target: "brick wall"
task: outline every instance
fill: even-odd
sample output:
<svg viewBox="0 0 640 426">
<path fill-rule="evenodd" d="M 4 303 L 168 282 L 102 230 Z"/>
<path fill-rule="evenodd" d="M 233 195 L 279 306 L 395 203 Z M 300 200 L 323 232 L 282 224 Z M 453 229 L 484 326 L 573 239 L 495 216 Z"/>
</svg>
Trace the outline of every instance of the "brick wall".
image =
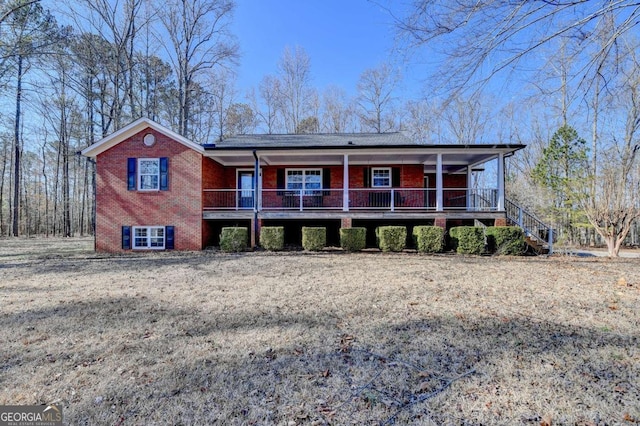
<svg viewBox="0 0 640 426">
<path fill-rule="evenodd" d="M 201 154 L 151 129 L 146 129 L 97 156 L 97 190 L 96 247 L 98 251 L 121 252 L 121 226 L 166 226 L 171 225 L 175 227 L 175 250 L 202 250 L 202 171 L 203 163 Z M 127 191 L 127 159 L 132 157 L 139 158 L 169 157 L 168 191 Z M 156 143 L 151 147 L 146 147 L 141 140 L 148 132 L 156 136 Z"/>
</svg>

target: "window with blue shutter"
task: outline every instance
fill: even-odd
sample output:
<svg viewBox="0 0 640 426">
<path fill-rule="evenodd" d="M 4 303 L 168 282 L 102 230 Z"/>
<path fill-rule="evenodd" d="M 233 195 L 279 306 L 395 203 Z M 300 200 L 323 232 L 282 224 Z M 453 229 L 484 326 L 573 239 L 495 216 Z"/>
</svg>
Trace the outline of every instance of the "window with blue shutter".
<svg viewBox="0 0 640 426">
<path fill-rule="evenodd" d="M 169 186 L 168 174 L 169 160 L 166 156 L 159 158 L 128 158 L 127 165 L 127 182 L 128 190 L 151 191 L 167 191 Z"/>
</svg>

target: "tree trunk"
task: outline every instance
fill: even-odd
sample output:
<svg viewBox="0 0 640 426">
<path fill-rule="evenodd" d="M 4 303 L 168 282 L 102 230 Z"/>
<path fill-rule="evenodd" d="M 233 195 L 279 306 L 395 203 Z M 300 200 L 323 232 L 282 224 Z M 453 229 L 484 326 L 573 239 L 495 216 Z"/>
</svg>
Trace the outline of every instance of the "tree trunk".
<svg viewBox="0 0 640 426">
<path fill-rule="evenodd" d="M 19 235 L 20 201 L 20 171 L 21 167 L 20 160 L 20 128 L 22 84 L 23 58 L 20 53 L 17 58 L 18 71 L 17 74 L 16 109 L 15 125 L 14 132 L 14 188 L 13 195 L 14 201 L 13 206 L 12 229 L 12 233 L 15 238 Z"/>
<path fill-rule="evenodd" d="M 2 171 L 0 175 L 0 237 L 5 235 L 4 208 L 3 210 L 4 204 L 4 194 L 5 178 L 7 159 L 7 144 L 6 141 L 3 145 L 3 154 Z"/>
</svg>

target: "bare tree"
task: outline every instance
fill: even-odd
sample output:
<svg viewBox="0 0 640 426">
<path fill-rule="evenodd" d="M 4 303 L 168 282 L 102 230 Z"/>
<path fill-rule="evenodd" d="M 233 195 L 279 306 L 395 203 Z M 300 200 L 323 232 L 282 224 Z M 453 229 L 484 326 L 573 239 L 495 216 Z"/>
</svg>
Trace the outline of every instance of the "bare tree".
<svg viewBox="0 0 640 426">
<path fill-rule="evenodd" d="M 190 109 L 193 99 L 193 94 L 194 85 L 200 77 L 204 77 L 205 72 L 217 66 L 225 66 L 236 61 L 238 48 L 229 31 L 229 25 L 235 6 L 233 0 L 171 0 L 157 5 L 160 19 L 163 25 L 163 29 L 169 37 L 170 45 L 165 47 L 168 53 L 178 81 L 178 96 L 179 100 L 178 121 L 178 132 L 184 136 L 190 137 L 190 130 L 191 114 Z M 163 33 L 157 33 L 158 40 L 164 40 Z"/>
<path fill-rule="evenodd" d="M 355 130 L 355 114 L 353 102 L 348 99 L 345 90 L 337 86 L 330 86 L 324 91 L 323 98 L 324 107 L 323 110 L 323 118 L 321 127 L 324 132 L 331 133 L 341 133 L 350 132 Z"/>
<path fill-rule="evenodd" d="M 251 134 L 255 131 L 257 124 L 257 118 L 253 109 L 247 103 L 234 103 L 228 108 L 227 121 L 227 131 L 229 135 L 240 135 Z"/>
<path fill-rule="evenodd" d="M 285 47 L 281 58 L 278 64 L 278 70 L 280 81 L 280 89 L 278 97 L 283 114 L 286 128 L 289 133 L 296 133 L 302 120 L 310 115 L 313 107 L 314 93 L 310 85 L 311 81 L 311 65 L 310 58 L 302 47 L 296 46 L 295 48 Z"/>
<path fill-rule="evenodd" d="M 455 89 L 465 88 L 472 82 L 485 82 L 498 72 L 517 65 L 522 60 L 563 35 L 577 40 L 577 54 L 593 47 L 592 38 L 594 28 L 598 28 L 607 17 L 616 16 L 616 30 L 582 66 L 580 76 L 591 75 L 587 70 L 595 68 L 603 56 L 607 56 L 619 37 L 634 28 L 640 20 L 640 5 L 636 0 L 594 1 L 577 0 L 557 1 L 540 1 L 520 0 L 512 1 L 492 0 L 479 2 L 474 0 L 417 0 L 407 15 L 396 17 L 396 24 L 400 35 L 409 49 L 427 46 L 434 48 L 441 46 L 440 52 L 448 58 L 439 74 L 441 81 Z"/>
<path fill-rule="evenodd" d="M 638 151 L 640 151 L 640 62 L 636 54 L 636 45 L 625 50 L 627 62 L 619 65 L 622 75 L 622 83 L 614 98 L 627 111 L 622 138 L 612 137 L 612 142 L 602 151 L 603 163 L 591 176 L 595 190 L 583 187 L 575 189 L 588 218 L 598 234 L 604 239 L 607 245 L 609 256 L 616 257 L 624 240 L 628 234 L 634 221 L 640 218 L 640 165 L 638 159 Z"/>
<path fill-rule="evenodd" d="M 469 97 L 457 97 L 449 102 L 445 102 L 442 108 L 441 116 L 443 123 L 448 131 L 451 135 L 450 143 L 469 144 L 480 143 L 484 134 L 485 127 L 488 120 L 488 112 L 484 107 L 482 99 L 479 93 Z"/>
<path fill-rule="evenodd" d="M 278 128 L 278 115 L 280 104 L 279 96 L 281 92 L 281 87 L 280 80 L 276 77 L 271 75 L 264 76 L 259 85 L 259 95 L 261 102 L 261 107 L 258 103 L 255 94 L 250 93 L 249 96 L 259 119 L 264 125 L 268 134 L 276 132 Z"/>
<path fill-rule="evenodd" d="M 21 127 L 23 90 L 22 85 L 25 74 L 29 68 L 29 60 L 45 53 L 46 48 L 56 43 L 61 35 L 55 20 L 49 11 L 45 11 L 39 3 L 32 3 L 25 7 L 18 7 L 7 17 L 9 46 L 12 46 L 11 58 L 15 65 L 16 81 L 14 136 L 14 174 L 12 224 L 12 236 L 19 236 L 21 177 L 21 156 L 22 152 L 21 141 Z"/>
<path fill-rule="evenodd" d="M 360 116 L 362 125 L 365 130 L 380 133 L 391 130 L 397 125 L 394 122 L 395 91 L 400 81 L 400 73 L 389 64 L 383 63 L 377 67 L 365 70 L 361 75 L 357 85 L 358 93 L 357 103 L 359 108 L 358 112 Z"/>
<path fill-rule="evenodd" d="M 439 108 L 436 108 L 435 105 L 425 100 L 409 101 L 405 104 L 405 110 L 408 118 L 403 122 L 403 127 L 412 135 L 413 139 L 417 140 L 423 143 L 429 143 L 434 141 L 435 135 L 441 133 L 437 130 L 440 125 L 437 115 L 439 114 Z"/>
<path fill-rule="evenodd" d="M 213 122 L 218 131 L 218 139 L 222 140 L 228 132 L 228 117 L 229 109 L 234 102 L 236 94 L 235 85 L 235 75 L 223 69 L 221 72 L 215 74 L 210 77 L 210 84 L 211 98 L 213 102 L 212 107 Z"/>
</svg>

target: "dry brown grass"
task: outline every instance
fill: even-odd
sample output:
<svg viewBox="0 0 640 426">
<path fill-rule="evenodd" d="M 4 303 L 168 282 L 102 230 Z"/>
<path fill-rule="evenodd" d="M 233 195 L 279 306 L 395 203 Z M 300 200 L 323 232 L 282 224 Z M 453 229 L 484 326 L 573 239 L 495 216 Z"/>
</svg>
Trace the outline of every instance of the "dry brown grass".
<svg viewBox="0 0 640 426">
<path fill-rule="evenodd" d="M 210 252 L 104 256 L 91 253 L 91 240 L 0 240 L 0 404 L 62 403 L 70 424 L 365 424 L 542 424 L 629 424 L 640 419 L 640 276 L 638 259 L 502 258 L 367 253 L 359 254 L 252 253 L 233 255 Z"/>
</svg>

